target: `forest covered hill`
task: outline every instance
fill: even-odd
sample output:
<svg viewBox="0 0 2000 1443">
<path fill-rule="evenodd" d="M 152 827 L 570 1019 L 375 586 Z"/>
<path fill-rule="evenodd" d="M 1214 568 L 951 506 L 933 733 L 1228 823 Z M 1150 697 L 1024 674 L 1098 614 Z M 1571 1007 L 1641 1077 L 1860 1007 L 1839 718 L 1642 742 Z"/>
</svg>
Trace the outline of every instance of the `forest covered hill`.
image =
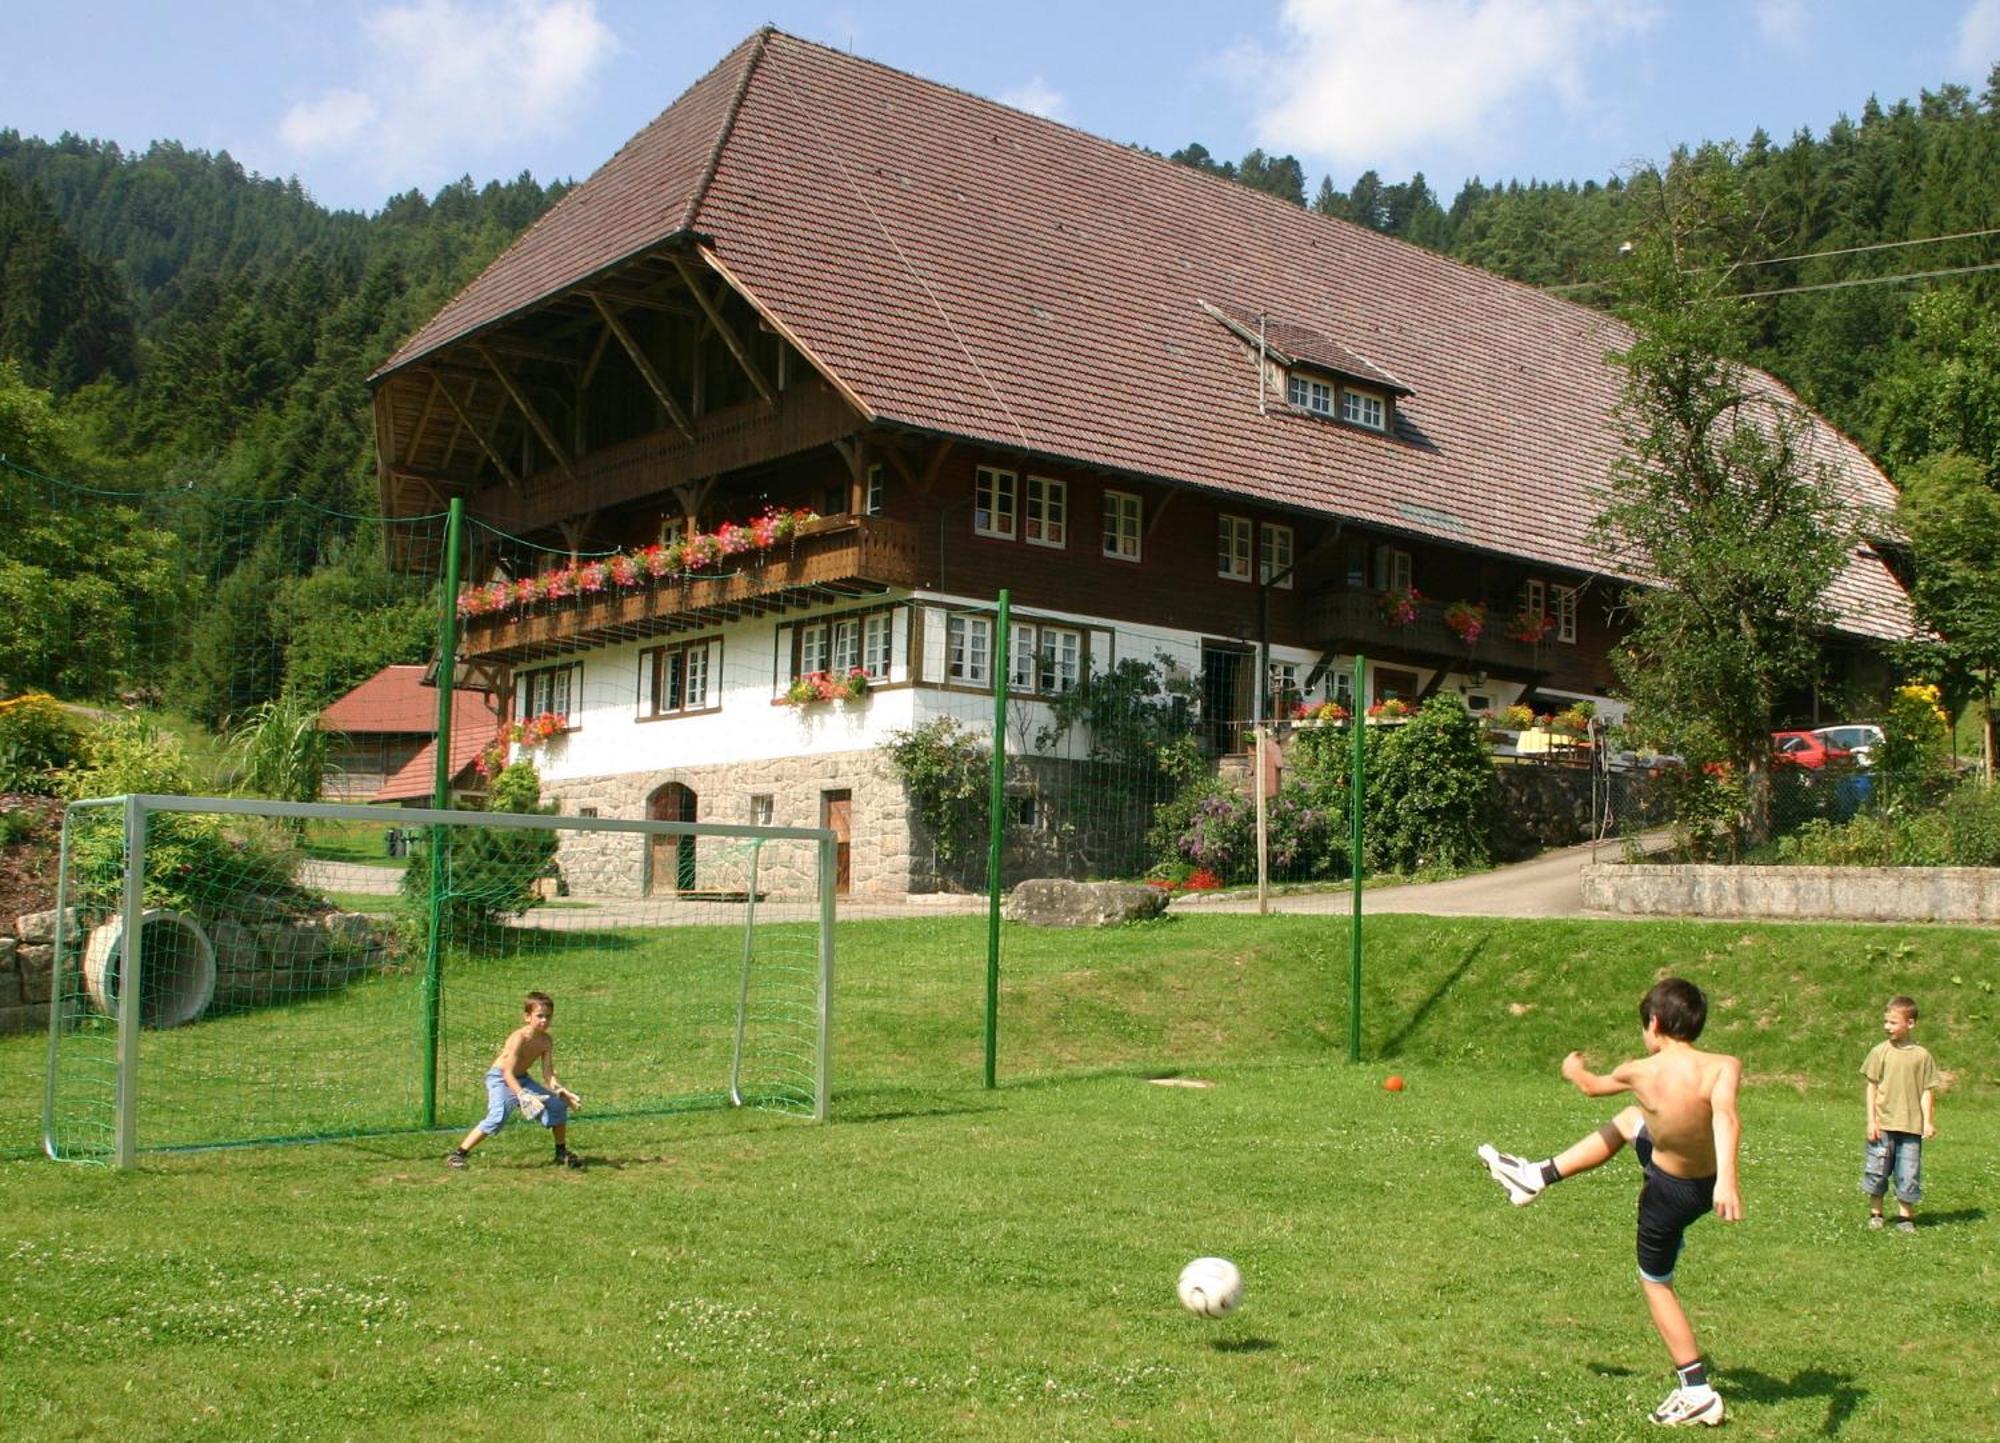
<svg viewBox="0 0 2000 1443">
<path fill-rule="evenodd" d="M 98 695 L 147 686 L 213 724 L 286 690 L 318 705 L 391 660 L 422 660 L 431 640 L 422 594 L 384 571 L 364 517 L 376 509 L 367 374 L 567 188 L 528 177 L 392 196 L 374 215 L 324 209 L 294 181 L 255 177 L 230 158 L 160 140 L 140 153 L 68 134 L 51 141 L 0 129 L 0 480 L 0 607 L 12 611 L 18 633 L 0 661 L 0 683 Z M 2000 473 L 2000 329 L 1995 322 L 1996 215 L 2000 213 L 2000 74 L 1981 96 L 1952 85 L 1886 106 L 1870 99 L 1824 134 L 1757 135 L 1723 149 L 1753 204 L 1734 270 L 1717 280 L 1747 306 L 1745 360 L 1770 369 L 1873 453 L 1894 476 L 1937 452 L 1965 452 L 1990 484 Z M 1447 205 L 1419 175 L 1394 184 L 1369 171 L 1344 190 L 1325 179 L 1311 197 L 1297 160 L 1258 153 L 1224 164 L 1196 143 L 1169 158 L 1593 304 L 1611 304 L 1634 191 L 1619 178 L 1466 184 Z M 145 497 L 74 492 L 59 482 Z"/>
</svg>

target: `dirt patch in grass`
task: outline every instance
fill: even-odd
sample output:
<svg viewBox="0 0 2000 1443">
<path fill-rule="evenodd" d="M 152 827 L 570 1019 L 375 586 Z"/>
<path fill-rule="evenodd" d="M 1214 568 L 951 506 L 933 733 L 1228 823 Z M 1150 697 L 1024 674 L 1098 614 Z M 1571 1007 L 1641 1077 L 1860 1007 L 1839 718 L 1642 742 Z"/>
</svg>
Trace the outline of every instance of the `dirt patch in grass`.
<svg viewBox="0 0 2000 1443">
<path fill-rule="evenodd" d="M 26 834 L 0 848 L 0 927 L 10 928 L 19 915 L 54 908 L 62 801 L 56 798 L 0 793 L 0 813 L 10 817 L 0 836 L 14 836 L 13 828 L 21 825 L 11 817 L 28 817 Z"/>
</svg>

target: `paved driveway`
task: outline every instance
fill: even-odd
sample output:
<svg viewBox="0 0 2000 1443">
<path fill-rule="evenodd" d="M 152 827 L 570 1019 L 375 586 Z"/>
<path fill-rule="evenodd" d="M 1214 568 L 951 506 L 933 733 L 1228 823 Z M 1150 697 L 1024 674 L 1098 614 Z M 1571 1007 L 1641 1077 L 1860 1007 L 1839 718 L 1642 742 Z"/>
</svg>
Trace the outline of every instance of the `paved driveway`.
<svg viewBox="0 0 2000 1443">
<path fill-rule="evenodd" d="M 1524 862 L 1449 881 L 1372 888 L 1363 891 L 1363 915 L 1408 914 L 1520 917 L 1573 917 L 1598 915 L 1583 910 L 1580 871 L 1594 859 L 1615 860 L 1620 854 L 1620 842 L 1610 841 L 1545 852 Z M 1349 914 L 1351 893 L 1344 889 L 1270 898 L 1273 912 Z M 1256 912 L 1255 896 L 1204 897 L 1199 894 L 1176 899 L 1171 908 L 1177 912 L 1213 911 L 1235 913 Z"/>
</svg>

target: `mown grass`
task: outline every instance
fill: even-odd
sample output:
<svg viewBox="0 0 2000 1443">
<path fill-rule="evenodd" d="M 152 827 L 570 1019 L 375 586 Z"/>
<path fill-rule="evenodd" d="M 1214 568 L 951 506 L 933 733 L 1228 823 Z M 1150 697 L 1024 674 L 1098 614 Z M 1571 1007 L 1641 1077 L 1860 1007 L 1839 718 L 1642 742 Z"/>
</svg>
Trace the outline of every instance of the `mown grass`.
<svg viewBox="0 0 2000 1443">
<path fill-rule="evenodd" d="M 315 1147 L 153 1155 L 131 1175 L 24 1160 L 0 1165 L 10 1310 L 0 1329 L 0 1415 L 19 1438 L 361 1436 L 861 1439 L 1240 1438 L 1525 1439 L 1633 1437 L 1668 1382 L 1630 1273 L 1634 1170 L 1627 1159 L 1521 1210 L 1507 1207 L 1470 1154 L 1484 1138 L 1541 1154 L 1595 1125 L 1607 1111 L 1557 1081 L 1554 1064 L 1571 1045 L 1608 1060 L 1635 1045 L 1634 1000 L 1662 968 L 1696 977 L 1715 999 L 1712 1041 L 1747 1058 L 1744 1224 L 1698 1226 L 1681 1276 L 1739 1430 L 1755 1438 L 1996 1437 L 1994 1200 L 2000 1160 L 1993 992 L 2000 935 L 1935 930 L 1375 918 L 1368 929 L 1365 1066 L 1345 1065 L 1346 931 L 1320 918 L 1194 917 L 1087 937 L 1008 928 L 999 1090 L 978 1088 L 982 932 L 976 918 L 842 926 L 834 1126 L 816 1127 L 752 1112 L 578 1123 L 583 1174 L 550 1170 L 541 1134 L 510 1128 L 458 1175 L 439 1166 L 442 1138 L 422 1133 Z M 1912 1239 L 1860 1229 L 1858 1068 L 1890 989 L 1924 1000 L 1923 1037 L 1957 1076 L 1927 1160 L 1926 1226 Z M 586 1095 L 629 1074 L 608 974 L 558 1000 L 566 1073 Z M 1171 1299 L 1179 1265 L 1207 1251 L 1234 1257 L 1249 1279 L 1245 1309 L 1220 1325 L 1191 1319 Z M 0 1045 L 10 1132 L 40 1073 L 34 1039 Z M 599 951 L 613 962 L 654 956 L 636 936 Z M 722 943 L 679 928 L 668 954 Z M 493 1004 L 520 979 L 511 963 L 491 982 Z M 1155 1087 L 1167 1072 L 1213 1085 Z"/>
</svg>

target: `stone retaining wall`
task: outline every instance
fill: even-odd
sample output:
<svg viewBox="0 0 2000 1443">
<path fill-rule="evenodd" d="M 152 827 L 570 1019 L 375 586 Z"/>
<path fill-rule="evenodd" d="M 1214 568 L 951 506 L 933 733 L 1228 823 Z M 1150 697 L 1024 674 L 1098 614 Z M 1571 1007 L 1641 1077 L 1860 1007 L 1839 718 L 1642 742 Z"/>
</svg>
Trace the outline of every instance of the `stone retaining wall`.
<svg viewBox="0 0 2000 1443">
<path fill-rule="evenodd" d="M 312 916 L 284 915 L 252 906 L 240 916 L 198 917 L 214 948 L 216 975 L 209 1013 L 263 1005 L 277 998 L 338 987 L 355 976 L 382 969 L 390 960 L 389 942 L 381 919 L 358 913 L 334 912 Z M 0 925 L 0 986 L 0 1034 L 48 1028 L 56 912 L 30 913 Z M 91 926 L 73 911 L 63 930 L 71 970 L 76 967 Z"/>
<path fill-rule="evenodd" d="M 1589 910 L 1626 915 L 1836 920 L 2000 925 L 2000 868 L 1890 868 L 1613 864 L 1586 866 L 1582 872 L 1583 904 Z"/>
</svg>

